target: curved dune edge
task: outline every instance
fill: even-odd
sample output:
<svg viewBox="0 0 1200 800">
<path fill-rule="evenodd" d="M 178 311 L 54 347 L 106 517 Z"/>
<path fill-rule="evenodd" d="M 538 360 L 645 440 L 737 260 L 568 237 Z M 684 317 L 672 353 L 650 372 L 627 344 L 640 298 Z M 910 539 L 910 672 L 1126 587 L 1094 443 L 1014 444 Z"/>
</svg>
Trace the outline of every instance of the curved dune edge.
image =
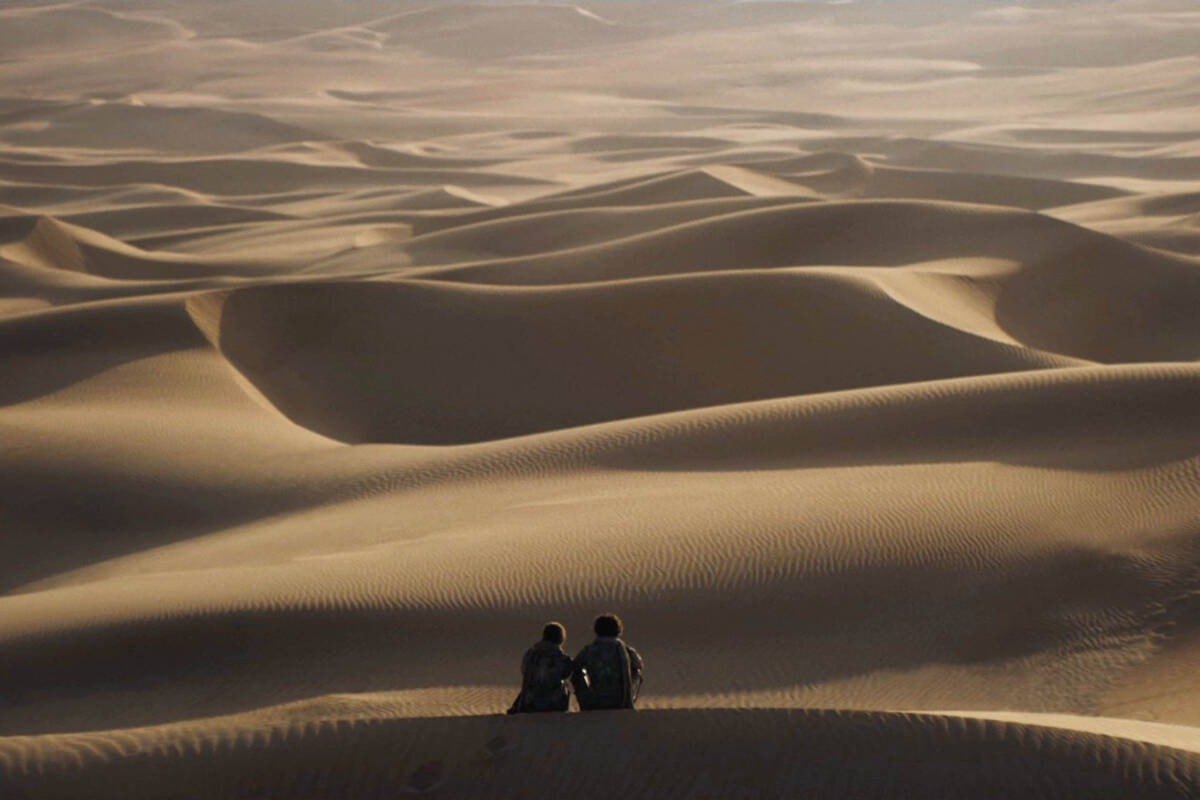
<svg viewBox="0 0 1200 800">
<path fill-rule="evenodd" d="M 0 257 L 22 267 L 37 270 L 60 270 L 108 280 L 150 281 L 261 274 L 272 266 L 270 262 L 245 260 L 241 263 L 233 262 L 216 263 L 185 255 L 171 253 L 163 254 L 145 251 L 91 229 L 72 224 L 50 217 L 29 215 L 12 219 L 7 227 L 18 229 L 22 226 L 27 228 L 27 235 L 14 241 L 0 243 Z"/>
<path fill-rule="evenodd" d="M 945 710 L 936 713 L 950 716 L 1031 725 L 1085 732 L 1163 746 L 1200 754 L 1200 728 L 1190 726 L 1102 716 L 1005 711 L 983 711 Z"/>
<path fill-rule="evenodd" d="M 245 379 L 294 422 L 340 441 L 448 444 L 483 441 L 669 411 L 868 386 L 1079 365 L 1080 361 L 1001 342 L 941 323 L 902 304 L 859 276 L 810 271 L 790 273 L 707 274 L 596 286 L 498 289 L 431 282 L 373 282 L 272 285 L 192 297 L 186 307 L 197 325 Z M 966 301 L 963 316 L 985 316 Z M 466 317 L 476 321 L 465 331 L 458 322 Z"/>
<path fill-rule="evenodd" d="M 757 797 L 1095 797 L 1184 798 L 1200 790 L 1200 756 L 1196 752 L 1102 733 L 1036 724 L 1036 717 L 1020 722 L 939 714 L 789 709 L 706 709 L 523 717 L 369 718 L 331 717 L 256 721 L 252 715 L 98 733 L 0 739 L 0 765 L 9 797 L 22 798 L 155 796 L 190 797 L 382 797 L 417 794 L 445 797 L 544 796 L 551 791 L 575 797 L 645 796 L 664 797 L 750 796 Z"/>
</svg>

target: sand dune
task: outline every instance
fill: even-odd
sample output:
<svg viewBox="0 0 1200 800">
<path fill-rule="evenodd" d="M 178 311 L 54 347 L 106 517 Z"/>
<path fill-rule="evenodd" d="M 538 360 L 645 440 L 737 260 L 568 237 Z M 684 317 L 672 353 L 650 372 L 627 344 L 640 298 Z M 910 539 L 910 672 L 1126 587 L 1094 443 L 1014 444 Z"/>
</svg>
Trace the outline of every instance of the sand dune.
<svg viewBox="0 0 1200 800">
<path fill-rule="evenodd" d="M 512 208 L 496 210 L 490 209 L 471 215 L 427 219 L 418 222 L 417 231 L 424 232 L 485 222 L 516 216 L 525 217 L 559 211 L 583 211 L 594 213 L 600 209 L 628 209 L 625 215 L 639 228 L 648 229 L 669 225 L 675 219 L 687 218 L 669 213 L 671 208 L 679 213 L 686 213 L 686 207 L 677 205 L 691 201 L 733 201 L 725 204 L 697 205 L 692 208 L 706 211 L 712 208 L 736 209 L 740 205 L 737 201 L 752 197 L 791 197 L 795 200 L 812 196 L 804 187 L 781 181 L 773 181 L 770 176 L 734 167 L 732 173 L 706 169 L 687 170 L 608 183 L 599 186 L 544 194 Z M 602 229 L 593 233 L 593 237 L 618 238 L 630 226 L 624 225 L 609 233 Z M 525 247 L 520 239 L 514 243 L 493 245 L 497 247 Z M 655 225 L 648 221 L 665 214 L 663 223 Z M 633 222 L 644 217 L 648 222 Z"/>
<path fill-rule="evenodd" d="M 36 147 L 74 147 L 95 149 L 144 150 L 193 154 L 237 152 L 282 143 L 321 138 L 318 134 L 274 121 L 261 115 L 199 108 L 173 108 L 118 101 L 92 103 L 59 103 L 31 107 L 24 113 L 9 111 L 0 130 L 0 139 L 16 145 Z"/>
<path fill-rule="evenodd" d="M 837 265 L 917 269 L 920 263 L 953 260 L 938 271 L 957 275 L 993 295 L 996 324 L 1030 347 L 1105 362 L 1191 359 L 1200 346 L 1190 312 L 1200 291 L 1196 260 L 1149 250 L 1038 215 L 994 207 L 892 201 L 785 205 L 744 211 L 678 225 L 606 243 L 540 255 L 429 269 L 422 276 L 486 284 L 529 285 L 596 282 L 692 272 Z M 1081 294 L 1076 290 L 1081 280 L 1088 281 L 1100 294 Z M 1123 303 L 1115 309 L 1105 298 L 1121 295 Z M 1128 338 L 1126 323 L 1137 328 L 1139 337 Z M 982 275 L 967 260 L 984 260 Z M 364 265 L 377 261 L 370 252 L 363 252 Z"/>
<path fill-rule="evenodd" d="M 149 41 L 186 36 L 187 29 L 170 19 L 146 15 L 130 15 L 96 7 L 52 4 L 47 7 L 34 6 L 0 9 L 0 18 L 3 22 L 3 32 L 0 36 L 0 45 L 9 57 L 30 56 L 39 54 L 55 56 L 64 48 L 95 50 L 113 49 Z"/>
<path fill-rule="evenodd" d="M 43 755 L 45 745 L 36 739 L 13 742 L 5 760 L 40 778 L 15 783 L 16 797 L 71 797 L 81 774 L 93 774 L 101 781 L 96 797 L 121 796 L 118 787 L 133 781 L 153 792 L 174 792 L 182 780 L 198 795 L 241 796 L 264 792 L 292 797 L 381 796 L 388 794 L 451 794 L 457 797 L 517 796 L 540 792 L 548 778 L 579 797 L 602 797 L 614 791 L 669 797 L 714 793 L 734 796 L 765 792 L 782 796 L 810 792 L 813 786 L 861 797 L 880 797 L 880 786 L 903 786 L 911 795 L 1008 797 L 1070 795 L 1082 789 L 1096 796 L 1178 797 L 1196 782 L 1196 756 L 1190 753 L 1097 735 L 1020 724 L 905 715 L 772 711 L 746 713 L 673 711 L 642 713 L 629 730 L 611 715 L 596 714 L 566 737 L 546 719 L 519 720 L 506 727 L 480 719 L 395 720 L 333 719 L 307 724 L 258 724 L 232 720 L 174 730 L 143 729 L 115 740 L 77 735 L 54 742 L 64 755 L 52 760 Z M 646 743 L 635 752 L 580 745 L 593 740 L 608 741 L 631 734 Z M 256 755 L 265 748 L 278 753 L 279 771 L 264 771 Z M 936 767 L 920 763 L 928 748 L 937 748 L 945 760 Z M 735 752 L 712 748 L 732 735 L 744 745 Z M 671 764 L 686 780 L 667 780 L 662 765 Z M 864 748 L 848 759 L 844 747 Z M 613 763 L 622 767 L 614 784 Z M 563 754 L 574 752 L 567 770 Z"/>
<path fill-rule="evenodd" d="M 890 167 L 850 154 L 831 152 L 801 156 L 769 157 L 748 162 L 747 167 L 783 178 L 790 182 L 828 196 L 883 198 L 896 197 L 930 199 L 1008 206 L 1038 210 L 1119 196 L 1124 193 L 1112 187 L 1094 186 L 1076 182 L 974 172 Z"/>
<path fill-rule="evenodd" d="M 214 343 L 259 390 L 300 424 L 342 441 L 442 444 L 497 438 L 661 412 L 772 397 L 1074 363 L 942 326 L 893 302 L 867 279 L 828 273 L 714 275 L 591 286 L 576 289 L 495 291 L 417 283 L 361 283 L 249 289 L 193 301 L 193 314 L 218 314 L 202 326 L 216 331 Z M 467 335 L 451 321 L 465 317 L 478 321 Z M 409 386 L 413 373 L 425 376 L 419 389 Z M 817 352 L 810 344 L 816 340 L 831 342 Z"/>
<path fill-rule="evenodd" d="M 0 793 L 1 797 L 692 797 L 1192 797 L 1200 795 L 1200 320 L 1199 16 L 1185 0 L 1021 4 L 904 2 L 481 3 L 102 0 L 0 8 Z M 503 717 L 518 684 L 517 661 L 546 619 L 563 620 L 573 652 L 597 611 L 620 611 L 649 671 L 638 712 Z"/>
<path fill-rule="evenodd" d="M 231 158 L 198 158 L 181 161 L 120 161 L 79 165 L 7 163 L 3 167 L 6 175 L 17 180 L 45 183 L 60 182 L 73 185 L 102 186 L 125 183 L 166 184 L 193 191 L 233 196 L 265 194 L 314 189 L 356 189 L 397 185 L 424 186 L 449 183 L 474 186 L 538 185 L 541 181 L 497 173 L 447 169 L 371 169 L 300 163 L 282 159 Z"/>
<path fill-rule="evenodd" d="M 369 28 L 385 35 L 387 45 L 405 45 L 439 56 L 474 60 L 527 55 L 545 52 L 568 51 L 630 38 L 637 30 L 627 30 L 581 6 L 550 4 L 449 4 L 406 12 L 370 23 Z"/>
<path fill-rule="evenodd" d="M 1053 209 L 1055 216 L 1144 245 L 1187 255 L 1200 256 L 1200 198 L 1194 193 L 1160 195 L 1154 194 L 1077 204 Z"/>
<path fill-rule="evenodd" d="M 19 266 L 48 270 L 65 270 L 114 279 L 175 280 L 210 276 L 260 273 L 271 269 L 271 265 L 250 263 L 217 263 L 197 260 L 174 254 L 151 254 L 94 231 L 46 217 L 22 219 L 10 217 L 10 224 L 24 222 L 18 238 L 0 246 L 0 257 Z"/>
<path fill-rule="evenodd" d="M 404 253 L 416 263 L 430 264 L 479 261 L 526 256 L 603 244 L 689 222 L 711 219 L 738 212 L 798 202 L 796 196 L 757 197 L 733 196 L 710 199 L 657 203 L 646 206 L 594 206 L 574 202 L 562 204 L 541 200 L 507 208 L 488 209 L 475 213 L 416 220 L 416 231 L 433 231 L 412 238 L 404 244 Z"/>
<path fill-rule="evenodd" d="M 134 244 L 143 236 L 160 235 L 178 232 L 182 234 L 215 226 L 225 226 L 267 221 L 287 220 L 289 216 L 266 210 L 218 204 L 194 203 L 175 205 L 161 203 L 114 208 L 100 211 L 61 215 L 61 220 L 83 228 L 93 229 Z M 172 231 L 172 223 L 177 227 Z"/>
</svg>

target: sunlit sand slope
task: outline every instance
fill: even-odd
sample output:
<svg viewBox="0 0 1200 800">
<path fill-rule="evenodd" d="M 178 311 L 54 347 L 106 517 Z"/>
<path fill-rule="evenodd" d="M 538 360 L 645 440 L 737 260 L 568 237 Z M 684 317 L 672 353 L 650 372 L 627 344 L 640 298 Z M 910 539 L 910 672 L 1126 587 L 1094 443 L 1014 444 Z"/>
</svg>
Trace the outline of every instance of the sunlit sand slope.
<svg viewBox="0 0 1200 800">
<path fill-rule="evenodd" d="M 1189 3 L 757 3 L 437 4 L 384 0 L 217 3 L 107 0 L 0 7 L 0 797 L 852 797 L 1197 797 L 1200 787 L 1200 170 L 1200 19 Z M 548 618 L 563 620 L 574 652 L 598 611 L 621 612 L 649 670 L 638 713 L 507 717 L 520 656 Z"/>
</svg>

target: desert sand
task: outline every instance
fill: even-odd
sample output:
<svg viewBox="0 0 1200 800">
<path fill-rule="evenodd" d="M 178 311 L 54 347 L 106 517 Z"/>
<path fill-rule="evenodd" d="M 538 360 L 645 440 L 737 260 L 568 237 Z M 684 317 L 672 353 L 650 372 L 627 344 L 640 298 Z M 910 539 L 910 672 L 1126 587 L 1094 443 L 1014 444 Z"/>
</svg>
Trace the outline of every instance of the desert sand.
<svg viewBox="0 0 1200 800">
<path fill-rule="evenodd" d="M 1200 798 L 1200 13 L 1193 2 L 718 2 L 477 5 L 379 0 L 103 0 L 0 4 L 0 790 L 2 798 L 178 797 Z M 586 643 L 593 615 L 617 610 L 648 665 L 640 711 L 503 717 L 519 683 L 519 658 L 549 618 L 566 623 L 570 653 Z"/>
</svg>

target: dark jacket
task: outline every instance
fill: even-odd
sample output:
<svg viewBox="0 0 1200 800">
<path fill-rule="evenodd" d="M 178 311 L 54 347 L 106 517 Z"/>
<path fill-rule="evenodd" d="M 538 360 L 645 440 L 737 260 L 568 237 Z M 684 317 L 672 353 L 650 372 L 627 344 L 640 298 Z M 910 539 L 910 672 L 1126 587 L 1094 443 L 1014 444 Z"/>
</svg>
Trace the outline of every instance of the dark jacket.
<svg viewBox="0 0 1200 800">
<path fill-rule="evenodd" d="M 633 709 L 643 678 L 643 660 L 636 650 L 618 637 L 597 637 L 593 642 L 583 648 L 574 659 L 574 671 L 572 679 L 581 710 L 618 709 Z"/>
<path fill-rule="evenodd" d="M 571 658 L 562 650 L 562 646 L 542 639 L 527 650 L 522 660 L 522 689 L 509 711 L 514 713 L 550 711 L 567 711 L 569 704 L 569 681 L 573 668 Z"/>
</svg>

